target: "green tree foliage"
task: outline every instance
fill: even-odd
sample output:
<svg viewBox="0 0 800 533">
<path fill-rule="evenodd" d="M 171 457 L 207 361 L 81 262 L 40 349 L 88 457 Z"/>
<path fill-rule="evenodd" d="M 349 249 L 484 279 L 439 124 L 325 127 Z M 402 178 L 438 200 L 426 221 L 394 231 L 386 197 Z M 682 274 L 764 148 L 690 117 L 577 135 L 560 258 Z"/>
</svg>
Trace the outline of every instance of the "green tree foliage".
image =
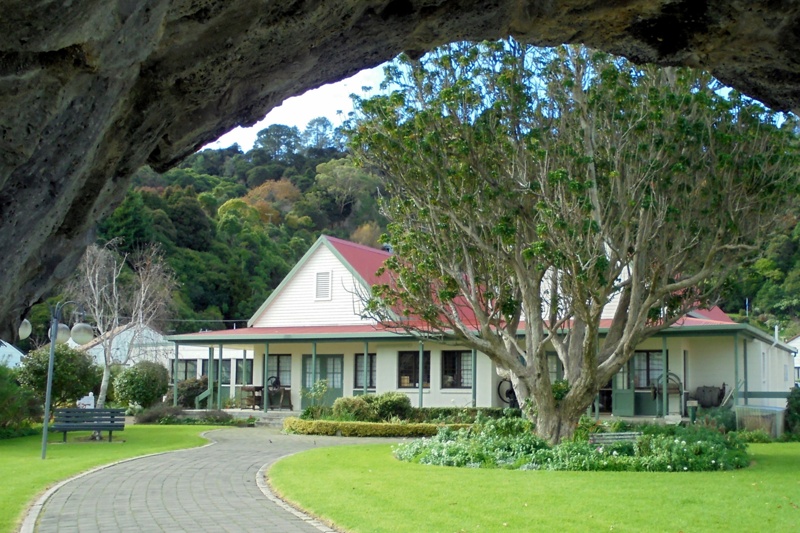
<svg viewBox="0 0 800 533">
<path fill-rule="evenodd" d="M 15 370 L 0 363 L 0 438 L 3 438 L 4 432 L 17 430 L 36 419 L 41 417 L 43 400 L 31 391 L 23 388 L 18 382 Z"/>
<path fill-rule="evenodd" d="M 76 401 L 92 391 L 96 396 L 99 392 L 102 376 L 102 370 L 95 362 L 91 356 L 84 352 L 72 349 L 64 344 L 56 344 L 55 352 L 52 391 L 52 406 L 63 406 L 74 405 Z M 20 384 L 43 400 L 46 394 L 47 373 L 49 360 L 49 345 L 30 352 L 22 359 L 22 363 L 18 376 Z"/>
<path fill-rule="evenodd" d="M 224 329 L 226 320 L 248 320 L 322 231 L 343 237 L 355 235 L 362 241 L 375 245 L 383 224 L 377 205 L 379 179 L 351 166 L 341 149 L 341 131 L 334 128 L 326 118 L 313 119 L 301 135 L 296 128 L 275 124 L 262 131 L 254 148 L 245 153 L 237 146 L 219 150 L 202 150 L 161 175 L 144 166 L 134 177 L 134 185 L 121 206 L 99 225 L 102 241 L 120 238 L 119 251 L 130 254 L 148 244 L 160 243 L 166 259 L 179 281 L 178 293 L 174 297 L 177 322 L 170 323 L 166 330 L 182 332 L 207 328 Z"/>
<path fill-rule="evenodd" d="M 360 158 L 386 175 L 389 240 L 396 253 L 388 265 L 394 282 L 377 289 L 369 307 L 376 317 L 411 331 L 442 334 L 486 353 L 512 382 L 541 436 L 554 443 L 571 436 L 578 420 L 600 390 L 632 356 L 637 344 L 677 321 L 685 312 L 715 300 L 732 269 L 753 258 L 766 237 L 782 227 L 782 216 L 797 190 L 797 159 L 791 122 L 779 127 L 770 111 L 732 91 L 721 96 L 721 86 L 707 74 L 684 69 L 639 68 L 625 61 L 583 48 L 540 49 L 507 42 L 453 45 L 433 52 L 420 62 L 405 58 L 388 70 L 388 83 L 398 91 L 359 102 L 361 117 L 353 126 L 353 146 Z M 559 401 L 553 396 L 546 351 L 557 352 L 570 390 Z M 614 298 L 618 304 L 610 328 L 601 338 L 600 321 L 605 307 Z M 403 317 L 423 318 L 425 326 Z"/>
<path fill-rule="evenodd" d="M 118 401 L 128 404 L 136 404 L 146 408 L 158 403 L 166 392 L 169 382 L 169 376 L 167 368 L 158 363 L 147 361 L 142 361 L 122 371 L 114 380 L 114 389 Z"/>
</svg>

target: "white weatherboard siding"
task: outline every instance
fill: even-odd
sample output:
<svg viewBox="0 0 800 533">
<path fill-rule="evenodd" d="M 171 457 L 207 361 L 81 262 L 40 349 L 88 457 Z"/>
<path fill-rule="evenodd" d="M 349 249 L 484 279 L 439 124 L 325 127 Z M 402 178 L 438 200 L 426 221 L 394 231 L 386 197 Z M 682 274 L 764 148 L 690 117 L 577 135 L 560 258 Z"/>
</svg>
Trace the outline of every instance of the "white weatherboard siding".
<svg viewBox="0 0 800 533">
<path fill-rule="evenodd" d="M 688 389 L 692 394 L 699 386 L 714 386 L 721 387 L 723 381 L 728 388 L 734 385 L 734 348 L 733 337 L 722 336 L 720 337 L 698 338 L 687 339 L 688 359 L 687 363 L 688 381 Z M 742 360 L 742 353 L 739 354 L 740 378 L 743 379 Z"/>
<path fill-rule="evenodd" d="M 416 351 L 420 348 L 417 342 L 411 342 L 370 342 L 369 353 L 376 353 L 376 393 L 396 391 L 406 394 L 410 399 L 413 406 L 417 406 L 419 399 L 418 388 L 398 388 L 398 351 Z M 454 346 L 431 343 L 424 344 L 424 349 L 431 352 L 431 387 L 423 391 L 423 404 L 427 407 L 469 407 L 472 401 L 472 392 L 471 388 L 459 389 L 442 389 L 441 351 L 455 349 Z M 355 354 L 363 354 L 364 342 L 318 342 L 316 351 L 318 355 L 343 355 L 343 396 L 351 396 L 362 391 L 361 387 L 355 390 Z M 291 398 L 295 409 L 299 409 L 303 387 L 302 364 L 303 356 L 311 354 L 313 346 L 309 343 L 270 343 L 268 352 L 272 355 L 291 355 Z M 496 395 L 497 384 L 499 380 L 494 366 L 486 355 L 477 353 L 477 405 L 485 407 L 499 407 L 504 406 Z M 262 383 L 263 361 L 264 349 L 262 345 L 257 347 L 255 378 L 256 383 Z"/>
<path fill-rule="evenodd" d="M 253 327 L 317 326 L 324 325 L 354 325 L 366 322 L 359 314 L 363 306 L 359 298 L 359 291 L 363 292 L 363 288 L 359 286 L 351 273 L 326 246 L 320 246 L 288 282 L 270 304 L 253 323 Z M 316 299 L 317 272 L 331 272 L 330 299 Z"/>
</svg>

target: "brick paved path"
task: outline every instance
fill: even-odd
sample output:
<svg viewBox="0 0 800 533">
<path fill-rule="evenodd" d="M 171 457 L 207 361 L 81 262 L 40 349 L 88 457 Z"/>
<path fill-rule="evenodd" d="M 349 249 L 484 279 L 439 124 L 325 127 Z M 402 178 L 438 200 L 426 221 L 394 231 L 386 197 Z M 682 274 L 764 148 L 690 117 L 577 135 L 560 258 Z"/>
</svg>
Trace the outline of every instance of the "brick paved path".
<svg viewBox="0 0 800 533">
<path fill-rule="evenodd" d="M 206 447 L 174 452 L 126 461 L 71 480 L 56 489 L 47 499 L 37 516 L 38 506 L 34 507 L 23 525 L 23 531 L 30 531 L 35 519 L 34 531 L 41 533 L 58 532 L 62 533 L 187 531 L 272 532 L 309 532 L 330 531 L 325 526 L 302 514 L 292 510 L 259 488 L 259 470 L 283 456 L 318 446 L 364 443 L 364 440 L 332 437 L 284 435 L 272 428 L 230 428 L 211 432 L 207 436 L 216 443 Z"/>
</svg>

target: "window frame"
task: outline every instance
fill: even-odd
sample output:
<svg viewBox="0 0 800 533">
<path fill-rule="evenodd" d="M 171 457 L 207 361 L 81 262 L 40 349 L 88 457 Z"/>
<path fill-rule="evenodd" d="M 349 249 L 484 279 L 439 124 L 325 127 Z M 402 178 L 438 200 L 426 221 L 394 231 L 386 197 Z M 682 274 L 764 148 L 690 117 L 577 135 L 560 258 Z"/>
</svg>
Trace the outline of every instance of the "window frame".
<svg viewBox="0 0 800 533">
<path fill-rule="evenodd" d="M 367 390 L 376 390 L 376 353 L 369 351 L 367 360 L 369 381 L 367 385 Z M 361 352 L 354 354 L 354 390 L 363 390 L 364 384 L 358 380 L 363 379 L 363 367 L 359 369 L 359 359 L 363 360 L 364 354 Z"/>
<path fill-rule="evenodd" d="M 398 352 L 398 367 L 397 389 L 419 389 L 419 350 L 406 350 Z M 423 389 L 430 389 L 431 367 L 430 354 L 430 350 L 423 350 L 423 364 L 425 367 L 423 370 Z M 403 374 L 403 370 L 404 362 L 407 367 L 411 366 L 410 373 Z M 403 385 L 403 377 L 408 377 L 408 384 Z M 427 383 L 424 379 L 427 378 Z"/>
<path fill-rule="evenodd" d="M 441 353 L 441 389 L 472 389 L 472 375 L 473 371 L 472 364 L 472 350 L 443 350 Z M 464 365 L 464 361 L 468 362 L 468 367 L 465 371 Z M 447 378 L 452 378 L 452 382 L 449 385 Z M 452 369 L 452 376 L 446 372 Z M 447 360 L 453 358 L 453 362 Z M 470 383 L 465 385 L 465 381 Z"/>
<path fill-rule="evenodd" d="M 663 354 L 662 350 L 636 350 L 633 355 L 632 376 L 634 390 L 649 390 L 654 383 L 657 386 L 661 385 L 654 380 L 664 374 L 664 367 Z M 639 378 L 642 371 L 647 376 L 645 384 L 641 384 Z M 640 365 L 640 361 L 643 356 L 645 359 L 645 366 L 643 370 Z M 658 362 L 658 366 L 654 365 Z"/>
<path fill-rule="evenodd" d="M 292 366 L 292 354 L 268 354 L 266 363 L 267 369 L 267 379 L 273 376 L 277 376 L 282 387 L 289 389 L 291 388 Z M 270 370 L 270 359 L 275 357 L 277 371 L 273 373 Z M 289 379 L 285 382 L 281 374 L 285 372 Z M 281 360 L 285 361 L 286 368 L 284 369 Z"/>
<path fill-rule="evenodd" d="M 197 378 L 197 359 L 178 359 L 177 361 L 173 359 L 171 367 L 173 371 L 171 376 L 174 382 L 177 373 L 177 383 L 189 379 L 193 379 Z M 192 375 L 188 375 L 188 367 L 190 363 L 194 365 L 194 367 Z"/>
<path fill-rule="evenodd" d="M 236 358 L 236 370 L 235 385 L 253 385 L 254 381 L 253 370 L 254 372 L 254 360 L 247 358 Z M 246 383 L 243 382 L 243 370 L 246 364 L 248 368 L 248 382 Z"/>
</svg>

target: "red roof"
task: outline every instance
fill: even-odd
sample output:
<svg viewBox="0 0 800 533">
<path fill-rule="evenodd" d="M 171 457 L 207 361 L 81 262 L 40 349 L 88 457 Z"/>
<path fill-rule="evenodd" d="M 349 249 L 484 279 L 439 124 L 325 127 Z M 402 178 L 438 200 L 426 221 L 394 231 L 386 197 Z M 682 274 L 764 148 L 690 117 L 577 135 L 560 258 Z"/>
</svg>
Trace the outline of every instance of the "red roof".
<svg viewBox="0 0 800 533">
<path fill-rule="evenodd" d="M 370 286 L 385 279 L 386 275 L 379 278 L 375 274 L 391 254 L 385 251 L 333 237 L 328 236 L 324 236 L 335 249 Z"/>
<path fill-rule="evenodd" d="M 698 309 L 692 312 L 691 315 L 700 315 L 700 317 L 695 318 L 704 318 L 715 322 L 728 323 L 733 323 L 734 321 L 723 311 L 717 306 L 715 306 L 710 309 Z"/>
</svg>

